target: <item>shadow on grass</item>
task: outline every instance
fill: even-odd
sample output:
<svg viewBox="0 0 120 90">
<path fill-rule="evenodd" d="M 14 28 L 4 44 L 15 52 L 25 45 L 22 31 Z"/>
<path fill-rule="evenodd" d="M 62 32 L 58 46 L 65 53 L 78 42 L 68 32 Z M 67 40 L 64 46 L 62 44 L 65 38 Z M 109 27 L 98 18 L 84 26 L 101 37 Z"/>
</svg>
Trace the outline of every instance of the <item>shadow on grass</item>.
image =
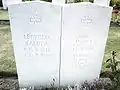
<svg viewBox="0 0 120 90">
<path fill-rule="evenodd" d="M 0 73 L 0 78 L 13 78 L 18 79 L 18 77 L 17 73 L 12 72 L 8 72 L 2 71 Z"/>
</svg>

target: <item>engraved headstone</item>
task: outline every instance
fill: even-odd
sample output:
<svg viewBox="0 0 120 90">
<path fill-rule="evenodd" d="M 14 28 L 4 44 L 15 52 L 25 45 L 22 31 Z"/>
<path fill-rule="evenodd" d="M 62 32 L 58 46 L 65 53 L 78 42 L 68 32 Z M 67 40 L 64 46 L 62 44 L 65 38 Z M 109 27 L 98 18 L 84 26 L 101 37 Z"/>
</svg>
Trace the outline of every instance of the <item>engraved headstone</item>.
<svg viewBox="0 0 120 90">
<path fill-rule="evenodd" d="M 85 2 L 81 3 L 71 4 L 63 4 L 43 2 L 26 2 L 19 4 L 9 6 L 9 13 L 11 25 L 12 35 L 13 44 L 17 67 L 19 82 L 21 86 L 28 85 L 35 85 L 50 86 L 51 84 L 64 86 L 65 85 L 73 85 L 82 81 L 87 80 L 91 80 L 99 77 L 100 72 L 107 38 L 110 22 L 112 12 L 112 8 L 104 5 L 102 6 L 97 4 Z"/>
<path fill-rule="evenodd" d="M 108 34 L 109 27 L 110 23 L 112 8 L 103 6 L 100 6 L 95 4 L 84 2 L 82 3 L 74 4 L 70 4 L 66 7 L 64 7 L 62 13 L 63 13 L 62 18 L 62 29 L 63 27 L 62 34 L 62 49 L 61 68 L 61 85 L 72 85 L 76 83 L 79 83 L 80 81 L 91 80 L 99 77 L 100 72 L 102 64 L 102 60 L 104 55 L 104 51 Z"/>
<path fill-rule="evenodd" d="M 9 5 L 14 4 L 16 4 L 22 2 L 22 0 L 2 0 L 3 5 L 3 9 L 7 9 Z"/>
<path fill-rule="evenodd" d="M 16 59 L 17 69 L 19 80 L 20 86 L 31 85 L 37 85 L 37 84 L 45 86 L 46 85 L 50 86 L 53 82 L 53 78 L 55 81 L 55 85 L 58 85 L 59 69 L 60 48 L 60 33 L 61 27 L 60 23 L 61 18 L 60 16 L 61 10 L 60 6 L 55 5 L 45 2 L 25 2 L 23 3 L 18 5 L 18 4 L 10 6 L 9 9 L 10 22 L 11 22 L 12 37 L 14 49 L 15 57 Z"/>
</svg>

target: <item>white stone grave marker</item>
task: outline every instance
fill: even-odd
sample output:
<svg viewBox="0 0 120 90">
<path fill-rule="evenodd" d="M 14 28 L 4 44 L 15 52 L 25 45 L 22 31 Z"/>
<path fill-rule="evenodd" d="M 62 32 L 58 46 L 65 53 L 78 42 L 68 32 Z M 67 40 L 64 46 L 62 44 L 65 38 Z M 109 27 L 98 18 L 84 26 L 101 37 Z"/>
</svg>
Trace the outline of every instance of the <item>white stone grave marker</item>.
<svg viewBox="0 0 120 90">
<path fill-rule="evenodd" d="M 61 11 L 59 10 L 61 10 L 60 6 L 55 5 L 45 2 L 40 2 L 42 3 L 36 2 L 25 2 L 25 3 L 13 5 L 9 7 L 9 12 L 11 23 L 12 37 L 14 49 L 16 60 L 18 76 L 19 76 L 19 81 L 21 86 L 28 85 L 38 85 L 36 84 L 45 85 L 49 85 L 54 82 L 51 81 L 54 79 L 55 79 L 55 85 L 58 85 L 59 70 L 60 46 L 60 36 L 61 24 L 60 26 L 61 19 L 60 15 Z"/>
<path fill-rule="evenodd" d="M 62 85 L 60 86 L 69 85 L 73 85 L 79 82 L 86 80 L 91 80 L 99 77 L 100 72 L 107 38 L 110 22 L 112 12 L 112 8 L 105 5 L 102 6 L 97 4 L 85 2 L 81 3 L 71 4 L 62 4 L 59 0 L 52 3 L 44 2 L 26 2 L 19 4 L 9 6 L 9 13 L 11 25 L 12 35 L 13 44 L 17 67 L 17 70 L 19 78 L 19 82 L 21 86 L 28 85 L 40 85 L 44 86 L 49 85 L 54 81 L 55 85 Z"/>
<path fill-rule="evenodd" d="M 62 49 L 61 68 L 61 85 L 72 85 L 81 81 L 90 80 L 97 78 L 98 78 L 101 70 L 102 62 L 104 54 L 104 51 L 108 34 L 109 27 L 110 23 L 112 8 L 108 7 L 100 6 L 95 4 L 84 2 L 83 3 L 71 4 L 63 8 L 62 14 L 62 21 L 63 19 L 62 26 Z"/>
</svg>

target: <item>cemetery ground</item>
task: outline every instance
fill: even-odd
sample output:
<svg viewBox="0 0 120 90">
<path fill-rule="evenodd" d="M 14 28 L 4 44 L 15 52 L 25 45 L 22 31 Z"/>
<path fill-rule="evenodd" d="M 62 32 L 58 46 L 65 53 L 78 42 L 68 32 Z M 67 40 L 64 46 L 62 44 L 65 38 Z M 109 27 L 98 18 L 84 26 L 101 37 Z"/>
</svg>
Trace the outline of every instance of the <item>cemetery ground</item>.
<svg viewBox="0 0 120 90">
<path fill-rule="evenodd" d="M 10 25 L 0 25 L 0 89 L 2 88 L 6 88 L 7 89 L 2 89 L 2 90 L 16 90 L 16 89 L 18 86 L 18 82 L 16 78 L 17 77 L 16 72 L 16 68 L 14 55 L 13 51 L 12 40 L 11 34 Z M 120 26 L 111 26 L 110 28 L 108 37 L 107 42 L 105 49 L 105 53 L 104 55 L 102 68 L 102 72 L 108 71 L 110 70 L 106 68 L 106 60 L 107 60 L 112 57 L 111 56 L 112 51 L 115 51 L 116 53 L 116 57 L 119 61 L 120 59 Z M 8 20 L 8 16 L 7 12 L 3 11 L 0 10 L 0 20 Z M 114 90 L 116 89 L 112 89 L 110 90 Z M 120 69 L 120 66 L 118 66 L 119 67 Z M 119 90 L 120 90 L 120 88 L 118 89 Z M 20 38 L 19 36 L 18 38 Z M 109 90 L 108 88 L 107 90 Z M 31 74 L 32 76 L 32 73 Z M 9 89 L 8 88 L 9 86 Z"/>
</svg>

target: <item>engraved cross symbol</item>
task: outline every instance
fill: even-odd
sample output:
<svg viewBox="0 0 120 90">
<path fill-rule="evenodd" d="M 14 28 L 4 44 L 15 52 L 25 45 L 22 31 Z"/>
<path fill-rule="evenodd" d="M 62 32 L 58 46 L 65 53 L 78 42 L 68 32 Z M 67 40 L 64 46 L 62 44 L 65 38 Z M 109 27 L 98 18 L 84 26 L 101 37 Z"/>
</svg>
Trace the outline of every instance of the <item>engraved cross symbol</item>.
<svg viewBox="0 0 120 90">
<path fill-rule="evenodd" d="M 42 21 L 40 17 L 38 16 L 34 16 L 30 17 L 30 23 L 33 24 L 38 24 Z"/>
<path fill-rule="evenodd" d="M 92 20 L 93 21 L 91 16 L 84 16 L 81 18 L 81 22 L 84 24 L 92 24 Z"/>
</svg>

